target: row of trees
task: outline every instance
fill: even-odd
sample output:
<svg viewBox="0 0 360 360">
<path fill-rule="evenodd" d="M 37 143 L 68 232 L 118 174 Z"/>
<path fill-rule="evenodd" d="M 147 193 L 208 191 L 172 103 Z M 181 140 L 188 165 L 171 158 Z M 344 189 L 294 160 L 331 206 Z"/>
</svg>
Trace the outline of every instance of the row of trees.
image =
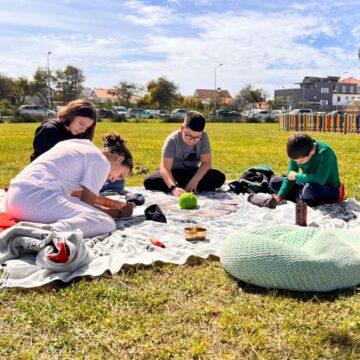
<svg viewBox="0 0 360 360">
<path fill-rule="evenodd" d="M 71 65 L 67 65 L 64 69 L 60 69 L 49 72 L 48 69 L 39 67 L 34 74 L 31 81 L 24 77 L 15 78 L 15 79 L 0 74 L 0 101 L 7 101 L 16 107 L 28 102 L 35 103 L 49 107 L 53 107 L 55 103 L 66 103 L 72 100 L 83 96 L 84 85 L 85 77 L 82 70 Z M 139 107 L 158 109 L 166 109 L 170 110 L 176 107 L 181 107 L 203 111 L 210 111 L 214 107 L 215 99 L 212 99 L 209 104 L 204 105 L 201 100 L 190 97 L 183 97 L 179 92 L 178 86 L 173 82 L 164 77 L 160 77 L 150 81 L 145 87 L 129 81 L 121 81 L 108 92 L 117 98 L 116 102 L 109 101 L 104 107 L 109 107 L 112 105 L 122 105 L 128 107 L 134 107 L 133 96 L 145 92 L 145 96 L 140 96 L 136 104 Z M 234 110 L 242 110 L 246 108 L 252 107 L 266 100 L 267 94 L 261 89 L 254 89 L 250 84 L 241 89 L 231 104 L 226 105 L 222 104 L 221 108 L 226 108 Z M 277 108 L 281 106 L 276 100 L 271 103 L 272 108 Z M 216 100 L 218 104 L 222 102 L 218 97 Z"/>
<path fill-rule="evenodd" d="M 35 102 L 52 108 L 54 101 L 65 103 L 82 96 L 84 87 L 85 77 L 82 70 L 71 65 L 67 65 L 64 69 L 55 70 L 51 72 L 48 69 L 39 67 L 33 76 L 32 80 L 22 77 L 13 79 L 3 74 L 0 74 L 0 103 L 8 102 L 15 106 L 23 105 L 29 97 Z M 147 90 L 146 94 L 140 98 L 136 105 L 138 106 L 149 107 L 156 109 L 168 109 L 179 106 L 188 108 L 197 109 L 202 111 L 213 108 L 215 99 L 208 105 L 204 106 L 199 99 L 189 98 L 184 98 L 178 91 L 177 85 L 173 82 L 164 77 L 159 77 L 158 79 L 150 81 L 145 88 L 132 82 L 125 81 L 121 81 L 108 92 L 117 97 L 119 105 L 123 105 L 127 107 L 134 105 L 131 101 L 133 95 Z M 262 89 L 254 89 L 251 85 L 247 85 L 239 91 L 231 104 L 221 106 L 236 110 L 242 110 L 250 106 L 255 107 L 255 105 L 265 101 L 268 96 Z M 276 98 L 272 101 L 268 101 L 268 107 L 271 109 L 277 109 L 284 106 L 281 100 Z M 357 54 L 360 61 L 360 46 Z M 114 104 L 108 103 L 109 107 Z M 222 99 L 217 99 L 220 103 Z"/>
<path fill-rule="evenodd" d="M 29 80 L 25 77 L 21 77 L 13 79 L 4 75 L 0 74 L 0 99 L 6 99 L 14 105 L 18 106 L 26 103 L 27 97 L 35 98 L 37 103 L 48 106 L 52 106 L 54 101 L 64 102 L 64 103 L 76 98 L 80 97 L 83 91 L 83 85 L 85 78 L 81 70 L 68 64 L 65 69 L 56 70 L 52 73 L 47 71 L 47 69 L 39 67 L 33 76 L 33 80 Z"/>
</svg>

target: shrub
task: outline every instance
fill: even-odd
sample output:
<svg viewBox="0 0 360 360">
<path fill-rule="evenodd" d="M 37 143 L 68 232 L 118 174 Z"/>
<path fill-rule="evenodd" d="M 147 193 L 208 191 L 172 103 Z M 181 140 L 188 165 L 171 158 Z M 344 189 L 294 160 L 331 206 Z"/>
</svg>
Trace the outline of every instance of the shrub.
<svg viewBox="0 0 360 360">
<path fill-rule="evenodd" d="M 256 117 L 250 117 L 246 118 L 245 122 L 248 123 L 260 123 L 262 122 L 260 118 Z"/>
<path fill-rule="evenodd" d="M 135 118 L 131 118 L 126 120 L 128 121 L 126 122 L 131 123 L 156 123 L 161 122 L 157 119 L 151 119 Z"/>
<path fill-rule="evenodd" d="M 266 117 L 264 120 L 265 123 L 277 123 L 279 122 L 279 118 L 275 117 Z"/>
<path fill-rule="evenodd" d="M 183 121 L 183 119 L 178 118 L 174 117 L 170 117 L 170 116 L 166 118 L 162 118 L 161 121 L 161 122 L 166 123 L 182 123 Z"/>
<path fill-rule="evenodd" d="M 239 115 L 235 116 L 215 116 L 211 114 L 209 114 L 206 118 L 208 122 L 212 122 L 227 123 L 240 123 L 244 122 L 244 119 L 240 116 Z"/>
<path fill-rule="evenodd" d="M 0 114 L 3 116 L 12 116 L 15 114 L 16 110 L 15 106 L 11 105 L 11 104 L 7 99 L 3 99 L 1 100 L 0 101 Z"/>
<path fill-rule="evenodd" d="M 9 122 L 14 123 L 34 123 L 44 121 L 42 120 L 46 119 L 46 116 L 37 115 L 33 115 L 25 114 L 21 115 L 16 113 L 13 117 Z"/>
<path fill-rule="evenodd" d="M 119 114 L 115 113 L 113 117 L 111 118 L 111 122 L 127 122 L 127 119 L 125 115 L 123 114 Z"/>
</svg>

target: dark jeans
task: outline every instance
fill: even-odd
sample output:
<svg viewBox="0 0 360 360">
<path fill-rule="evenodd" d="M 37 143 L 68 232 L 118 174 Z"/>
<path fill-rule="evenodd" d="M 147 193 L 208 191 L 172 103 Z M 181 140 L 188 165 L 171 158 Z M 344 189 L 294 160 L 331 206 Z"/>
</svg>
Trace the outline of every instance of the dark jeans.
<svg viewBox="0 0 360 360">
<path fill-rule="evenodd" d="M 294 202 L 296 202 L 297 197 L 304 201 L 311 206 L 315 206 L 326 203 L 337 203 L 339 196 L 339 188 L 335 188 L 327 184 L 321 185 L 317 183 L 307 183 L 304 185 L 300 185 L 296 183 L 294 187 L 290 193 L 284 198 Z M 281 176 L 273 176 L 270 181 L 269 185 L 272 192 L 277 193 L 280 189 L 285 178 Z"/>
<path fill-rule="evenodd" d="M 217 170 L 210 169 L 198 183 L 197 191 L 213 191 L 217 188 L 221 187 L 225 181 L 225 175 L 221 172 Z M 147 176 L 144 181 L 144 185 L 147 190 L 156 190 L 165 192 L 169 192 L 169 189 L 162 177 L 159 170 Z M 185 189 L 186 186 L 193 177 L 197 171 L 197 167 L 193 169 L 174 169 L 171 171 L 174 179 L 179 185 L 180 187 Z"/>
<path fill-rule="evenodd" d="M 125 180 L 120 180 L 112 181 L 106 180 L 106 181 L 102 188 L 101 187 L 100 193 L 105 192 L 112 192 L 119 193 L 124 189 L 125 185 Z"/>
</svg>

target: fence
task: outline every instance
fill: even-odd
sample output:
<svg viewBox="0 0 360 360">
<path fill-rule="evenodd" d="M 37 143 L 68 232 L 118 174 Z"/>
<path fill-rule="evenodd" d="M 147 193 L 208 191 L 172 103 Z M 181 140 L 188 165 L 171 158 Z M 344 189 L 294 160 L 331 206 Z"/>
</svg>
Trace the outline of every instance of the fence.
<svg viewBox="0 0 360 360">
<path fill-rule="evenodd" d="M 315 114 L 311 115 L 307 114 L 284 114 L 280 116 L 279 122 L 281 130 L 291 131 L 314 131 L 323 132 L 344 133 L 360 134 L 360 114 L 354 113 L 345 113 L 347 114 L 334 116 L 329 114 Z"/>
</svg>

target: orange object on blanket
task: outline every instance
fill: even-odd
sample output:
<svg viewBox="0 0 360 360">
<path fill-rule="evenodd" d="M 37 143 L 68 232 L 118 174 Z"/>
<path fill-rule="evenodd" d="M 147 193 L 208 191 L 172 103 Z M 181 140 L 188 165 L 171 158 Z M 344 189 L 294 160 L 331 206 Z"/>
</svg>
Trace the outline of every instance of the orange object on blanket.
<svg viewBox="0 0 360 360">
<path fill-rule="evenodd" d="M 0 212 L 0 232 L 14 225 L 18 222 L 16 219 L 12 218 L 5 212 Z"/>
<path fill-rule="evenodd" d="M 339 195 L 338 202 L 341 202 L 345 200 L 345 188 L 343 183 L 342 182 L 339 188 Z"/>
</svg>

